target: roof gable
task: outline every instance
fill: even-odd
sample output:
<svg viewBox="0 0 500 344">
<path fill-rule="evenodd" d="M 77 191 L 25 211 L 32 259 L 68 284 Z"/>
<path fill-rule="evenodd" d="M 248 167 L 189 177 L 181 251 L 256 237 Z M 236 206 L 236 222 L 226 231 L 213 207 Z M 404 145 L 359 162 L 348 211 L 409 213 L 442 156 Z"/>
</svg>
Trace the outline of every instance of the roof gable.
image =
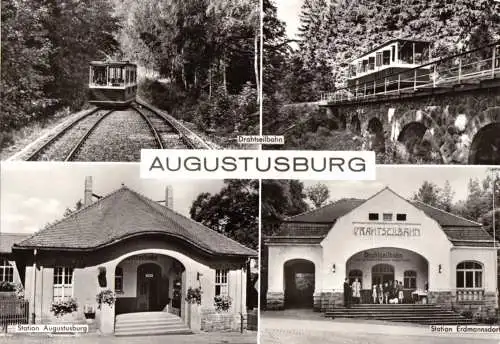
<svg viewBox="0 0 500 344">
<path fill-rule="evenodd" d="M 98 201 L 48 226 L 27 239 L 19 243 L 17 247 L 26 248 L 69 249 L 92 250 L 132 236 L 151 233 L 156 233 L 174 236 L 182 239 L 208 253 L 215 254 L 254 256 L 256 252 L 223 235 L 212 230 L 168 208 L 161 205 L 126 187 L 123 187 L 102 198 Z"/>
</svg>

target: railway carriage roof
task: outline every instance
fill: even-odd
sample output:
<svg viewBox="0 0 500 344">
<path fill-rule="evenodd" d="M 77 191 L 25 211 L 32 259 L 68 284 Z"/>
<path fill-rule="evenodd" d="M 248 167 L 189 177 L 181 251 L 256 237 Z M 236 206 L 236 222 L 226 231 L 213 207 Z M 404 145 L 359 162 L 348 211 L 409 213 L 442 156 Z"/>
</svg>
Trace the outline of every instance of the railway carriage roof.
<svg viewBox="0 0 500 344">
<path fill-rule="evenodd" d="M 246 257 L 256 256 L 257 252 L 233 240 L 146 197 L 124 186 L 119 189 L 63 219 L 50 225 L 14 246 L 14 248 L 25 249 L 82 250 L 94 250 L 131 237 L 150 234 L 157 234 L 171 236 L 182 240 L 210 254 Z"/>
<path fill-rule="evenodd" d="M 401 38 L 397 39 L 393 39 L 386 41 L 385 42 L 381 44 L 376 46 L 368 51 L 348 61 L 351 63 L 364 57 L 372 53 L 377 50 L 396 42 L 411 43 L 417 43 L 426 44 L 430 45 L 433 42 L 419 39 L 404 39 Z"/>
<path fill-rule="evenodd" d="M 331 204 L 294 216 L 287 218 L 280 226 L 278 233 L 274 236 L 268 237 L 269 241 L 276 243 L 283 242 L 321 242 L 331 230 L 337 219 L 351 212 L 366 202 L 366 200 L 350 198 L 351 199 L 341 199 Z M 489 233 L 483 228 L 481 224 L 464 218 L 418 201 L 407 201 L 412 205 L 423 212 L 438 223 L 449 239 L 456 246 L 465 246 L 484 247 L 492 246 L 493 240 Z M 399 197 L 396 193 L 388 188 L 392 192 Z"/>
<path fill-rule="evenodd" d="M 128 61 L 91 61 L 90 64 L 92 66 L 135 66 L 137 65 Z"/>
</svg>

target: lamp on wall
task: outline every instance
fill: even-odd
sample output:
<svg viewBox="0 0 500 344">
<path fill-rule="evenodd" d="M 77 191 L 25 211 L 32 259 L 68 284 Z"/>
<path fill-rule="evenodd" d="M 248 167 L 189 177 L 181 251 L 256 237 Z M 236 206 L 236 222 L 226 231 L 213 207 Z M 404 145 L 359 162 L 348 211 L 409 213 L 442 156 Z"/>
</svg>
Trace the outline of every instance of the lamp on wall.
<svg viewBox="0 0 500 344">
<path fill-rule="evenodd" d="M 438 266 L 438 272 L 441 273 L 442 271 L 442 266 L 440 263 Z"/>
<path fill-rule="evenodd" d="M 332 272 L 335 273 L 336 271 L 336 267 L 335 263 L 333 263 L 332 268 Z"/>
<path fill-rule="evenodd" d="M 197 280 L 199 281 L 201 276 L 203 276 L 203 274 L 199 272 L 197 272 Z"/>
</svg>

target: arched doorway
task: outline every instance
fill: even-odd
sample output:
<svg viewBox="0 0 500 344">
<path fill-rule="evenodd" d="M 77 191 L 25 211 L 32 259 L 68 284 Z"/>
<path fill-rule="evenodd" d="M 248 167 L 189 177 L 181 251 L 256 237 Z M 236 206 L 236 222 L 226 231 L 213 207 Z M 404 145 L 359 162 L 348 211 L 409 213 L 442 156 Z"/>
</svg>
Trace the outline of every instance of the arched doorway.
<svg viewBox="0 0 500 344">
<path fill-rule="evenodd" d="M 284 284 L 285 308 L 313 308 L 313 297 L 315 285 L 315 265 L 310 261 L 302 259 L 295 259 L 286 262 L 284 265 Z"/>
<path fill-rule="evenodd" d="M 158 311 L 162 309 L 162 302 L 160 302 L 160 295 L 168 294 L 168 283 L 161 283 L 162 277 L 161 267 L 154 263 L 147 263 L 140 265 L 137 269 L 137 312 Z"/>
<path fill-rule="evenodd" d="M 358 278 L 361 283 L 361 303 L 373 303 L 373 286 L 395 281 L 403 286 L 404 302 L 412 302 L 412 292 L 418 289 L 424 290 L 428 284 L 429 273 L 429 265 L 427 259 L 418 253 L 407 249 L 392 247 L 381 247 L 364 250 L 356 253 L 349 258 L 346 263 L 346 275 L 351 285 L 354 278 Z"/>
<path fill-rule="evenodd" d="M 500 122 L 496 122 L 485 126 L 478 131 L 474 137 L 471 146 L 469 156 L 469 164 L 496 165 L 500 165 Z"/>
<path fill-rule="evenodd" d="M 385 141 L 383 125 L 381 121 L 375 117 L 368 122 L 367 132 L 368 130 L 368 150 L 372 150 L 378 153 L 385 153 Z"/>
<path fill-rule="evenodd" d="M 183 316 L 184 310 L 184 295 L 186 294 L 185 281 L 186 276 L 184 265 L 177 259 L 167 255 L 152 253 L 144 253 L 127 257 L 121 261 L 116 265 L 115 272 L 114 290 L 117 297 L 115 314 L 142 312 L 166 311 L 179 316 Z"/>
</svg>

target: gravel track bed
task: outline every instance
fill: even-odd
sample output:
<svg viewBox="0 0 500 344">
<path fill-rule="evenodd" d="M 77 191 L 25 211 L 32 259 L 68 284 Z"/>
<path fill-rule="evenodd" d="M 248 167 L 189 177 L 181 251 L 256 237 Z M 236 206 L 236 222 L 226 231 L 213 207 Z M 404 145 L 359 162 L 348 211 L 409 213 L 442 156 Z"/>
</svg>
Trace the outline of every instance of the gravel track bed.
<svg viewBox="0 0 500 344">
<path fill-rule="evenodd" d="M 146 116 L 150 121 L 157 132 L 162 141 L 164 149 L 188 149 L 188 147 L 183 140 L 181 135 L 166 121 L 162 118 L 147 109 L 143 108 L 141 110 Z"/>
<path fill-rule="evenodd" d="M 112 113 L 100 122 L 100 123 L 89 136 L 79 151 L 75 153 L 74 161 L 122 161 L 127 162 L 136 161 L 140 161 L 140 149 L 154 149 L 159 147 L 146 122 L 138 113 L 131 109 L 128 110 L 116 111 Z"/>
<path fill-rule="evenodd" d="M 52 143 L 34 156 L 32 160 L 41 161 L 63 161 L 78 142 L 94 124 L 99 119 L 107 113 L 107 111 L 100 110 L 86 117 L 81 120 L 71 128 L 69 129 Z"/>
</svg>

